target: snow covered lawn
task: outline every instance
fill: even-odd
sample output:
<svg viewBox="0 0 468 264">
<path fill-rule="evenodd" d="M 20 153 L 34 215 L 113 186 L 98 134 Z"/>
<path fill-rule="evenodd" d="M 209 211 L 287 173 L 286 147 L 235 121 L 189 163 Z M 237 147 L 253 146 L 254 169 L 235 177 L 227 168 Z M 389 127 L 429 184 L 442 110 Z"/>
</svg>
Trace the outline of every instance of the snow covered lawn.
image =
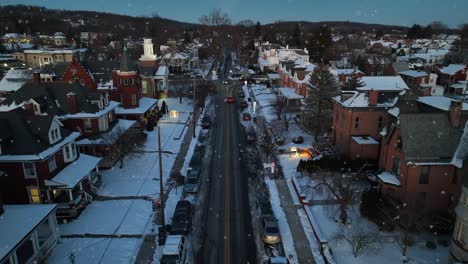
<svg viewBox="0 0 468 264">
<path fill-rule="evenodd" d="M 112 200 L 108 201 L 96 201 L 90 204 L 82 213 L 80 217 L 66 224 L 60 225 L 60 235 L 88 234 L 143 234 L 143 233 L 152 213 L 152 206 L 150 201 L 142 200 Z"/>
<path fill-rule="evenodd" d="M 70 239 L 62 239 L 53 251 L 51 255 L 47 260 L 47 263 L 83 263 L 89 264 L 108 263 L 134 263 L 136 255 L 138 251 L 139 241 L 141 239 L 125 238 L 112 239 L 110 238 L 72 238 Z M 70 260 L 74 258 L 74 262 Z"/>
</svg>

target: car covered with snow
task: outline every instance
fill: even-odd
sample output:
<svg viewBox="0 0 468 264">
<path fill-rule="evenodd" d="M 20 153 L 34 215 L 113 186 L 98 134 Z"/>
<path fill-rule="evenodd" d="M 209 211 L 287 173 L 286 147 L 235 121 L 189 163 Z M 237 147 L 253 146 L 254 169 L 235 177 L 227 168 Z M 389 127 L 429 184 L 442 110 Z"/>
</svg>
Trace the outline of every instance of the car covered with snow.
<svg viewBox="0 0 468 264">
<path fill-rule="evenodd" d="M 165 245 L 164 244 L 163 254 L 160 260 L 160 264 L 180 264 L 185 263 L 186 259 L 185 241 L 185 237 L 181 235 L 171 235 L 167 237 Z"/>
<path fill-rule="evenodd" d="M 190 193 L 194 193 L 198 191 L 199 185 L 200 171 L 198 170 L 189 170 L 189 171 L 187 175 L 184 188 L 185 192 Z"/>
</svg>

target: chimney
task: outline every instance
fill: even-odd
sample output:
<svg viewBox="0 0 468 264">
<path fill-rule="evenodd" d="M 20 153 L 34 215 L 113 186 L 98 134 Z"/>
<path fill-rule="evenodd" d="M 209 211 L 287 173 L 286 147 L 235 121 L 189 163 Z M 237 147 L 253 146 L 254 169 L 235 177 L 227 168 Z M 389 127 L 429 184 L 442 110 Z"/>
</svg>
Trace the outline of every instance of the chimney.
<svg viewBox="0 0 468 264">
<path fill-rule="evenodd" d="M 23 105 L 23 109 L 24 109 L 26 113 L 33 115 L 35 115 L 33 103 L 32 104 L 31 100 L 29 101 L 25 101 Z"/>
<path fill-rule="evenodd" d="M 378 102 L 378 100 L 379 92 L 375 90 L 369 90 L 368 95 L 368 105 L 371 106 L 376 106 Z"/>
<path fill-rule="evenodd" d="M 67 94 L 67 101 L 68 109 L 70 114 L 76 114 L 77 112 L 77 105 L 76 94 L 72 92 L 68 93 Z"/>
<path fill-rule="evenodd" d="M 450 110 L 450 121 L 452 126 L 455 127 L 459 127 L 461 122 L 462 110 L 462 102 L 460 101 L 451 101 L 450 107 L 449 112 Z"/>
<path fill-rule="evenodd" d="M 33 83 L 38 84 L 42 83 L 41 82 L 41 80 L 40 73 L 38 72 L 33 72 L 33 80 L 32 78 Z"/>
</svg>

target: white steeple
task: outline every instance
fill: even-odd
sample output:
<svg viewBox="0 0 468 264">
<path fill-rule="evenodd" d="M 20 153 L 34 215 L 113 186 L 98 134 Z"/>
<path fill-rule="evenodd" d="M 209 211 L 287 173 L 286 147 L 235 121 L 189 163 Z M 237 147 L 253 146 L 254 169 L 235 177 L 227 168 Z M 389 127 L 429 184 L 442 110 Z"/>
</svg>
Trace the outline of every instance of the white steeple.
<svg viewBox="0 0 468 264">
<path fill-rule="evenodd" d="M 146 30 L 146 35 L 144 38 L 143 49 L 144 47 L 144 54 L 141 56 L 140 61 L 144 61 L 142 60 L 148 61 L 148 60 L 152 61 L 156 60 L 156 54 L 154 54 L 153 45 L 152 40 L 149 33 L 149 22 L 146 22 L 146 27 L 145 32 Z"/>
</svg>

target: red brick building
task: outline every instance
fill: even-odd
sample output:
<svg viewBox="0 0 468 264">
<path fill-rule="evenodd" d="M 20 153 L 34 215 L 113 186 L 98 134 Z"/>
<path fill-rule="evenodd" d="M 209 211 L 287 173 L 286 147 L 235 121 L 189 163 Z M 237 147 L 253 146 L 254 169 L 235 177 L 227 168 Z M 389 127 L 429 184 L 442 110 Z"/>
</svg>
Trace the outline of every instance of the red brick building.
<svg viewBox="0 0 468 264">
<path fill-rule="evenodd" d="M 461 64 L 450 64 L 450 65 L 438 69 L 437 74 L 438 72 L 438 84 L 443 86 L 447 88 L 452 85 L 460 81 L 468 80 L 467 79 L 467 72 L 468 68 L 467 65 Z"/>
<path fill-rule="evenodd" d="M 444 212 L 455 206 L 460 194 L 463 174 L 467 172 L 463 162 L 463 157 L 466 151 L 463 146 L 462 141 L 468 140 L 463 134 L 468 116 L 468 104 L 463 104 L 444 97 L 429 96 L 420 98 L 401 98 L 398 104 L 398 111 L 389 116 L 389 120 L 386 126 L 386 132 L 382 139 L 379 163 L 379 167 L 382 171 L 378 176 L 383 193 L 389 196 L 427 211 L 439 211 Z"/>
<path fill-rule="evenodd" d="M 309 76 L 313 71 L 317 65 L 312 64 L 301 59 L 294 61 L 282 61 L 279 66 L 278 73 L 280 77 L 279 86 L 282 87 L 294 88 L 296 94 L 306 97 L 307 95 L 307 85 L 308 87 L 310 77 Z"/>
<path fill-rule="evenodd" d="M 399 93 L 408 88 L 400 77 L 363 77 L 364 87 L 357 88 L 357 91 L 342 91 L 340 95 L 332 98 L 333 106 L 332 140 L 338 153 L 352 159 L 378 160 L 380 145 L 380 133 L 384 127 L 388 117 L 388 109 L 393 107 L 397 102 Z"/>
</svg>

